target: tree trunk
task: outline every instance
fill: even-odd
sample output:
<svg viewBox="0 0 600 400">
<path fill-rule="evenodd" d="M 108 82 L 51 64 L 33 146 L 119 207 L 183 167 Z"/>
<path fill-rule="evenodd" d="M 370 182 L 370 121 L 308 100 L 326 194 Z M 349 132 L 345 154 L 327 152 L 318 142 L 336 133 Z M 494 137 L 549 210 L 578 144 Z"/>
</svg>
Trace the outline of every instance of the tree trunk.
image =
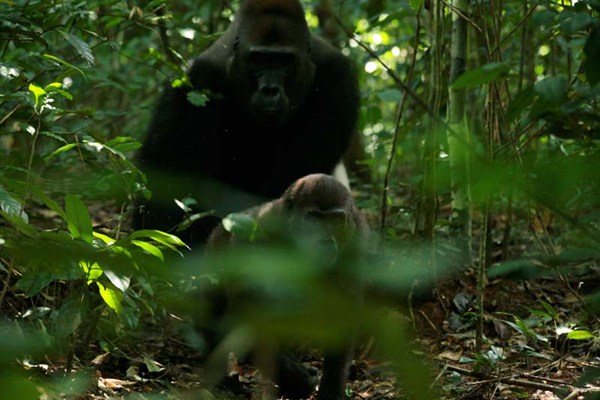
<svg viewBox="0 0 600 400">
<path fill-rule="evenodd" d="M 471 264 L 472 260 L 472 219 L 471 198 L 470 165 L 469 153 L 471 146 L 470 132 L 465 117 L 466 89 L 455 89 L 450 86 L 448 104 L 448 122 L 453 131 L 448 133 L 449 159 L 451 174 L 453 219 L 453 225 L 459 233 L 458 244 L 466 264 Z M 465 71 L 467 55 L 467 21 L 460 15 L 466 15 L 468 8 L 468 0 L 452 0 L 452 27 L 450 71 L 450 82 L 452 82 Z"/>
</svg>

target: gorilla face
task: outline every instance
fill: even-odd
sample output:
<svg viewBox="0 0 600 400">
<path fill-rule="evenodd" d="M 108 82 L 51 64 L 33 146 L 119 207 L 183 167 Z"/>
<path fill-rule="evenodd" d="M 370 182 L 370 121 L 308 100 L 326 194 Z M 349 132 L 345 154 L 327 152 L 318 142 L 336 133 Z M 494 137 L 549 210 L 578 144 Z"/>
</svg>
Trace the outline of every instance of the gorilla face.
<svg viewBox="0 0 600 400">
<path fill-rule="evenodd" d="M 288 93 L 292 92 L 294 88 L 290 87 L 290 78 L 296 75 L 298 57 L 293 48 L 283 47 L 252 46 L 245 55 L 248 78 L 253 84 L 253 90 L 249 102 L 249 109 L 252 120 L 261 125 L 279 125 L 287 121 L 290 108 L 290 99 Z"/>
<path fill-rule="evenodd" d="M 311 59 L 310 44 L 310 37 L 304 21 L 294 21 L 282 16 L 269 15 L 269 19 L 262 18 L 258 21 L 248 18 L 239 26 L 238 36 L 234 45 L 228 76 L 230 82 L 229 90 L 238 100 L 238 105 L 246 112 L 251 123 L 261 126 L 280 126 L 285 124 L 305 100 L 312 87 L 315 71 L 315 67 Z"/>
</svg>

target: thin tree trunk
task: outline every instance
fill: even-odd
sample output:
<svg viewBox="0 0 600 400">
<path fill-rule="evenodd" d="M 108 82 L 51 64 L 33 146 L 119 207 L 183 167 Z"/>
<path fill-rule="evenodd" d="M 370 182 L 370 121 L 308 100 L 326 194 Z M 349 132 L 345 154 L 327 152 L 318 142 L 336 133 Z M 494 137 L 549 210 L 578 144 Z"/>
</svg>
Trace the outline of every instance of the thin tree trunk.
<svg viewBox="0 0 600 400">
<path fill-rule="evenodd" d="M 465 119 L 466 89 L 455 89 L 450 86 L 448 104 L 448 120 L 453 132 L 448 134 L 449 157 L 451 172 L 451 181 L 453 192 L 452 202 L 454 223 L 460 232 L 459 241 L 459 247 L 464 257 L 464 261 L 469 265 L 472 261 L 472 219 L 469 158 L 470 145 L 471 141 L 469 129 Z M 452 82 L 465 71 L 467 55 L 467 21 L 461 15 L 467 15 L 468 5 L 468 0 L 452 0 L 452 35 L 450 69 L 450 82 Z"/>
<path fill-rule="evenodd" d="M 434 281 L 437 276 L 435 254 L 435 238 L 434 231 L 437 214 L 437 191 L 436 187 L 437 175 L 437 163 L 438 140 L 437 136 L 439 128 L 439 124 L 436 118 L 431 118 L 430 123 L 430 128 L 425 140 L 424 167 L 424 205 L 423 209 L 424 219 L 424 235 L 430 246 L 431 251 L 429 257 L 431 276 Z M 443 25 L 442 0 L 432 0 L 430 11 L 431 17 L 430 21 L 431 43 L 431 57 L 430 80 L 429 97 L 428 102 L 434 116 L 439 116 L 442 86 L 440 81 L 442 74 L 442 55 Z"/>
</svg>

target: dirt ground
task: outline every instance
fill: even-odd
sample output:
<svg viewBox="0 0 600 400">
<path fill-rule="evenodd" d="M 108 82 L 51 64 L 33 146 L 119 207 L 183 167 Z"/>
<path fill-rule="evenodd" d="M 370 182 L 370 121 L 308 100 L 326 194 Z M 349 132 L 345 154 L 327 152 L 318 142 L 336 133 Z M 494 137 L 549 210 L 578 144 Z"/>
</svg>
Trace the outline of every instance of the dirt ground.
<svg viewBox="0 0 600 400">
<path fill-rule="evenodd" d="M 431 372 L 429 392 L 432 399 L 587 399 L 600 398 L 600 359 L 597 316 L 586 308 L 586 296 L 600 289 L 600 272 L 595 260 L 579 267 L 578 277 L 550 270 L 545 276 L 528 279 L 492 278 L 486 283 L 484 303 L 485 314 L 483 351 L 477 354 L 475 339 L 476 282 L 474 269 L 467 269 L 437 285 L 431 295 L 418 301 L 404 302 L 395 310 L 390 310 L 413 327 L 414 354 L 423 357 Z M 60 352 L 35 361 L 18 360 L 22 368 L 32 378 L 64 378 L 67 364 L 72 368 L 72 389 L 39 389 L 46 398 L 106 399 L 111 398 L 213 398 L 233 398 L 230 394 L 217 392 L 208 395 L 203 384 L 203 356 L 191 347 L 179 328 L 176 317 L 158 326 L 152 323 L 139 332 L 136 340 L 128 340 L 113 353 L 102 352 L 100 345 L 92 342 L 82 354 Z M 405 398 L 401 381 L 391 374 L 389 366 L 373 357 L 371 351 L 373 344 L 367 337 L 359 346 L 351 368 L 347 391 L 348 398 L 368 400 Z M 238 362 L 232 358 L 229 365 L 230 377 L 228 381 L 237 392 L 245 393 L 241 398 L 261 398 L 273 389 L 252 365 Z M 2 315 L 17 315 L 32 305 L 32 301 L 10 290 L 2 303 Z M 305 355 L 302 361 L 320 370 L 322 359 L 316 351 Z M 59 290 L 45 295 L 58 302 L 62 295 Z M 567 332 L 586 331 L 589 335 L 567 337 Z M 74 397 L 59 394 L 72 390 L 81 394 Z M 4 271 L 0 277 L 5 282 Z"/>
</svg>

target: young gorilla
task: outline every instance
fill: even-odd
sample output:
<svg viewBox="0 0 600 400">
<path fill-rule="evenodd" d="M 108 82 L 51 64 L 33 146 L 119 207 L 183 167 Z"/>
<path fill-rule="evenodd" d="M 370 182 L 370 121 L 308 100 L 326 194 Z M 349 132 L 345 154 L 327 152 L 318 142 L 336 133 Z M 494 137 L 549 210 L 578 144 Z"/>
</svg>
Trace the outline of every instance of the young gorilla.
<svg viewBox="0 0 600 400">
<path fill-rule="evenodd" d="M 216 210 L 216 216 L 201 219 L 180 236 L 190 243 L 202 243 L 221 217 L 277 197 L 295 180 L 309 173 L 332 173 L 347 147 L 355 130 L 359 103 L 359 93 L 354 69 L 351 61 L 323 40 L 309 32 L 302 6 L 298 0 L 244 0 L 231 25 L 217 41 L 195 59 L 189 73 L 191 88 L 167 88 L 161 97 L 154 113 L 144 145 L 139 154 L 140 167 L 147 173 L 153 200 L 138 202 L 139 212 L 134 215 L 134 228 L 151 228 L 170 231 L 182 220 L 184 213 L 172 200 L 191 196 L 199 202 L 196 212 Z M 209 102 L 201 107 L 188 101 L 199 92 L 208 96 Z"/>
<path fill-rule="evenodd" d="M 291 228 L 298 235 L 308 232 L 315 245 L 309 247 L 313 252 L 317 250 L 315 246 L 325 246 L 332 250 L 334 256 L 330 262 L 336 268 L 346 269 L 346 261 L 356 262 L 357 257 L 362 255 L 367 240 L 368 230 L 365 218 L 355 205 L 349 190 L 333 177 L 322 174 L 310 174 L 296 181 L 287 189 L 281 198 L 250 209 L 245 212 L 255 219 L 259 227 L 264 229 L 261 241 L 277 241 L 279 233 L 287 234 Z M 324 353 L 323 372 L 318 393 L 318 400 L 339 400 L 345 398 L 344 392 L 349 366 L 353 352 L 353 334 L 346 331 L 343 345 L 336 350 L 326 349 Z M 290 355 L 280 351 L 275 364 L 275 381 L 279 386 L 281 394 L 289 398 L 305 398 L 309 397 L 316 383 L 315 374 L 304 367 Z M 345 284 L 353 281 L 347 277 L 352 272 L 342 271 L 328 276 L 342 292 L 346 296 L 350 296 L 352 304 L 361 304 L 360 285 L 356 283 Z M 214 229 L 208 241 L 211 248 L 222 249 L 237 243 L 247 242 L 247 238 L 240 238 L 230 232 L 221 224 Z M 229 308 L 236 308 L 236 299 L 227 300 Z M 242 303 L 248 303 L 248 298 L 237 299 Z M 287 226 L 281 231 L 281 220 Z M 225 309 L 223 314 L 237 310 Z M 331 255 L 331 251 L 325 253 Z"/>
</svg>

